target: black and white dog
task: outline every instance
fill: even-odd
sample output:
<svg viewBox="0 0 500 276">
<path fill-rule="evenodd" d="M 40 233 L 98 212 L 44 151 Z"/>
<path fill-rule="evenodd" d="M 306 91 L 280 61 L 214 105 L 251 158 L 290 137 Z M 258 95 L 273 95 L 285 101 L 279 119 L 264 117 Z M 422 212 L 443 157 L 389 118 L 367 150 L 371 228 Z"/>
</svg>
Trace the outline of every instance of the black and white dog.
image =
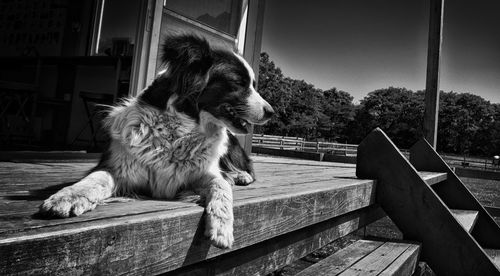
<svg viewBox="0 0 500 276">
<path fill-rule="evenodd" d="M 166 38 L 163 51 L 163 60 L 166 69 L 160 73 L 154 82 L 137 97 L 129 99 L 110 110 L 104 125 L 111 138 L 109 148 L 104 152 L 100 163 L 83 179 L 71 186 L 64 188 L 46 200 L 40 207 L 40 214 L 59 217 L 77 216 L 93 209 L 107 197 L 123 195 L 145 195 L 160 199 L 173 199 L 181 190 L 193 190 L 204 199 L 206 210 L 205 234 L 215 246 L 224 248 L 231 247 L 233 242 L 233 227 L 232 184 L 246 185 L 254 181 L 254 174 L 251 162 L 232 133 L 247 134 L 251 124 L 264 124 L 273 114 L 273 108 L 255 91 L 255 74 L 247 62 L 239 55 L 227 50 L 211 48 L 205 39 L 192 35 L 182 35 Z"/>
</svg>

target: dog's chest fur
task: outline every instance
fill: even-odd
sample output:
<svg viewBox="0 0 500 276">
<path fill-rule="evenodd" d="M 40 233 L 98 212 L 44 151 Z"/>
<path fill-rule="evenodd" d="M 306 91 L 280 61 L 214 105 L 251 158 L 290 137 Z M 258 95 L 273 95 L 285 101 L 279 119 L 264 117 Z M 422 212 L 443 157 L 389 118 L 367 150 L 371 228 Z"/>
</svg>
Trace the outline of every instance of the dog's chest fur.
<svg viewBox="0 0 500 276">
<path fill-rule="evenodd" d="M 133 188 L 147 186 L 151 190 L 147 192 L 159 198 L 173 198 L 179 189 L 195 181 L 202 181 L 201 177 L 207 173 L 220 175 L 219 159 L 227 150 L 227 144 L 228 138 L 226 128 L 215 125 L 203 126 L 188 116 L 173 109 L 169 104 L 163 113 L 155 108 L 140 104 L 136 100 L 132 100 L 114 109 L 109 115 L 107 123 L 112 139 L 111 164 L 114 168 L 115 177 L 120 183 L 120 193 L 135 193 Z M 145 164 L 154 164 L 153 166 Z"/>
</svg>

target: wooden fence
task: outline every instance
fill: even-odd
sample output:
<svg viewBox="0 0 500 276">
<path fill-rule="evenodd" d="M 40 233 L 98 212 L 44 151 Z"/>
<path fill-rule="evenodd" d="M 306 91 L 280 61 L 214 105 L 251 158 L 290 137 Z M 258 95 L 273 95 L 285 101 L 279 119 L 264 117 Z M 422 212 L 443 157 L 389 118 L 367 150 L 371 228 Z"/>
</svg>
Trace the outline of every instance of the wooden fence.
<svg viewBox="0 0 500 276">
<path fill-rule="evenodd" d="M 493 158 L 481 158 L 477 157 L 463 156 L 450 155 L 442 155 L 443 159 L 452 167 L 462 167 L 476 169 L 480 169 L 495 170 L 500 171 L 500 167 L 498 161 L 494 161 Z"/>
<path fill-rule="evenodd" d="M 298 137 L 278 136 L 259 134 L 254 134 L 252 140 L 252 145 L 258 147 L 285 150 L 308 152 L 326 153 L 327 154 L 349 156 L 353 157 L 357 155 L 357 145 L 353 144 L 347 144 L 327 142 L 319 142 L 307 141 L 303 138 Z M 462 167 L 475 169 L 479 169 L 500 171 L 500 167 L 498 163 L 492 160 L 494 158 L 467 157 L 448 154 L 441 154 L 441 157 L 452 167 Z M 400 150 L 404 155 L 408 157 L 408 150 Z"/>
<path fill-rule="evenodd" d="M 325 142 L 317 142 L 307 141 L 302 138 L 298 137 L 277 136 L 258 134 L 254 134 L 252 140 L 252 145 L 261 147 L 278 149 L 285 150 L 293 150 L 309 152 L 315 152 L 339 155 L 351 156 L 355 156 L 357 153 L 357 145 L 352 144 L 348 144 Z"/>
</svg>

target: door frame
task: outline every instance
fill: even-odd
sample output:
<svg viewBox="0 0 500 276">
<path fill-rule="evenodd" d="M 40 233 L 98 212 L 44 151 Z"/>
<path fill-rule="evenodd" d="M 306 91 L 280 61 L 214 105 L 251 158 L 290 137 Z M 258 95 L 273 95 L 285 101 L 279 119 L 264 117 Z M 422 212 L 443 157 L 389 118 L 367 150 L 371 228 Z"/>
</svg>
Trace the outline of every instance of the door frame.
<svg viewBox="0 0 500 276">
<path fill-rule="evenodd" d="M 248 5 L 248 14 L 245 38 L 245 44 L 243 56 L 252 67 L 256 76 L 256 82 L 258 86 L 258 82 L 260 57 L 262 38 L 265 7 L 265 0 L 249 0 Z M 240 143 L 248 154 L 251 154 L 252 147 L 253 125 L 250 132 L 246 135 L 239 139 Z"/>
<path fill-rule="evenodd" d="M 163 0 L 141 0 L 141 8 L 139 16 L 138 25 L 136 36 L 136 45 L 134 51 L 133 63 L 132 67 L 130 88 L 129 93 L 130 96 L 136 96 L 154 80 L 156 67 L 156 59 L 158 52 L 159 39 L 163 7 Z"/>
</svg>

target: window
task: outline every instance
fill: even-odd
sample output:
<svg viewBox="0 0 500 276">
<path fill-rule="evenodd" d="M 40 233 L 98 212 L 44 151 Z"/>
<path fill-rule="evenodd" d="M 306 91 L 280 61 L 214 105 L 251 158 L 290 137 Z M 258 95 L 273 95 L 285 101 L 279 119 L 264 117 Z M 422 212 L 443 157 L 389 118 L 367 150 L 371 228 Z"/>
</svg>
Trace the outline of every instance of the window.
<svg viewBox="0 0 500 276">
<path fill-rule="evenodd" d="M 238 30 L 242 11 L 242 1 L 222 0 L 215 1 L 185 0 L 165 0 L 165 8 L 171 11 L 206 25 L 216 30 L 230 35 L 236 38 Z"/>
<path fill-rule="evenodd" d="M 162 38 L 168 34 L 186 32 L 193 32 L 201 35 L 214 44 L 238 49 L 238 51 L 243 52 L 243 44 L 245 35 L 248 5 L 248 1 L 244 0 L 164 0 L 164 8 L 162 22 L 161 34 Z"/>
<path fill-rule="evenodd" d="M 135 42 L 141 0 L 100 0 L 98 5 L 94 22 L 94 39 L 91 52 L 91 55 L 126 56 L 131 56 L 133 53 L 133 49 Z"/>
</svg>

